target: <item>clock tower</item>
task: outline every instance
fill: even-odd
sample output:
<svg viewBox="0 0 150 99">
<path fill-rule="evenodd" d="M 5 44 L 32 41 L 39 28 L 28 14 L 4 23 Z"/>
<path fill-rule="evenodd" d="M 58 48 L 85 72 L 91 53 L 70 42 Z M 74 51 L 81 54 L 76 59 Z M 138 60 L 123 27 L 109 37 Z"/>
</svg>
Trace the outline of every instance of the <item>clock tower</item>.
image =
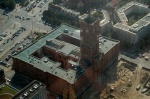
<svg viewBox="0 0 150 99">
<path fill-rule="evenodd" d="M 100 33 L 99 20 L 97 20 L 91 19 L 90 17 L 86 19 L 85 20 L 80 22 L 81 33 L 80 35 L 81 41 L 80 43 L 81 57 L 80 61 L 84 60 L 88 61 L 92 64 L 95 59 L 100 57 L 99 44 L 99 37 Z"/>
</svg>

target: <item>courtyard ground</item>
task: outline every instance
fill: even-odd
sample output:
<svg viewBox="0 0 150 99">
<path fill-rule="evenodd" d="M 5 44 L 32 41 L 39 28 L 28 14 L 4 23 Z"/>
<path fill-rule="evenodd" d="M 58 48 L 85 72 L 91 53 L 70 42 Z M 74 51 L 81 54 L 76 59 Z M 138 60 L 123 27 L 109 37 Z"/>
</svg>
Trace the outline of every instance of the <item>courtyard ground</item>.
<svg viewBox="0 0 150 99">
<path fill-rule="evenodd" d="M 131 13 L 127 15 L 128 21 L 128 25 L 131 26 L 132 25 L 139 20 L 144 17 L 147 13 L 137 13 L 133 12 L 135 13 Z"/>
<path fill-rule="evenodd" d="M 7 85 L 3 85 L 1 89 L 0 90 L 0 99 L 10 99 L 18 92 L 8 86 Z"/>
</svg>

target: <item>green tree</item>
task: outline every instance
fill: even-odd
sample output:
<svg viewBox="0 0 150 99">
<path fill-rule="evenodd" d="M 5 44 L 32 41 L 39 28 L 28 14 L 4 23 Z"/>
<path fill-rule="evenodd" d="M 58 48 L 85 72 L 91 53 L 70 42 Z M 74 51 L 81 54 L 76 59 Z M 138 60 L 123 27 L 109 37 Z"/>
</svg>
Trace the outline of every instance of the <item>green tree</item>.
<svg viewBox="0 0 150 99">
<path fill-rule="evenodd" d="M 142 0 L 143 3 L 150 5 L 150 0 Z"/>
<path fill-rule="evenodd" d="M 8 8 L 9 10 L 13 10 L 15 8 L 16 4 L 14 0 L 0 0 L 0 6 L 4 8 Z"/>
<path fill-rule="evenodd" d="M 53 0 L 54 5 L 55 4 L 58 4 L 62 2 L 61 0 Z"/>
<path fill-rule="evenodd" d="M 7 0 L 6 6 L 7 6 L 9 10 L 11 10 L 15 9 L 16 4 L 14 0 Z"/>
</svg>

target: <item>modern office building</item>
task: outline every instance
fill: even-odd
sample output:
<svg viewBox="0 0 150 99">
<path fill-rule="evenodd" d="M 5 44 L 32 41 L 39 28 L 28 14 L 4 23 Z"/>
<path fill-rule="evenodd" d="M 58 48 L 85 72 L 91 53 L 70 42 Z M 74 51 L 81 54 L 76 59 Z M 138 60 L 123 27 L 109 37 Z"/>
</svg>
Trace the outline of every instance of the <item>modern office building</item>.
<svg viewBox="0 0 150 99">
<path fill-rule="evenodd" d="M 14 99 L 47 99 L 47 93 L 46 86 L 38 81 L 35 80 L 32 82 L 24 88 L 18 93 L 13 97 L 11 98 Z"/>
<path fill-rule="evenodd" d="M 126 42 L 131 44 L 135 44 L 146 36 L 150 33 L 150 8 L 149 10 L 148 5 L 146 5 L 136 2 L 131 2 L 127 4 L 116 11 L 117 13 L 117 18 L 119 22 L 113 26 L 113 29 L 116 34 L 117 38 L 122 42 Z M 134 13 L 145 14 L 145 16 L 138 20 L 136 22 L 131 25 L 128 24 L 129 20 L 128 21 L 127 15 L 132 14 L 130 13 Z"/>
</svg>

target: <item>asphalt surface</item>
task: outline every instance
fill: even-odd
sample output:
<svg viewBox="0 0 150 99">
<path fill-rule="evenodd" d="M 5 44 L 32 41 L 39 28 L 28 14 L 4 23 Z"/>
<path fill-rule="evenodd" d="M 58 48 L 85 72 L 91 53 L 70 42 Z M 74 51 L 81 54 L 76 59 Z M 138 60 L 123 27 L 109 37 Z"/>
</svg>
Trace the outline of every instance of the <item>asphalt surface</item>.
<svg viewBox="0 0 150 99">
<path fill-rule="evenodd" d="M 48 9 L 48 4 L 54 0 L 48 0 L 41 8 L 36 6 L 35 8 L 34 8 L 29 12 L 25 10 L 27 8 L 25 7 L 21 8 L 17 7 L 14 11 L 7 13 L 6 14 L 8 15 L 3 15 L 4 12 L 5 11 L 0 9 L 0 17 L 4 17 L 5 18 L 5 22 L 2 22 L 5 24 L 1 24 L 0 27 L 0 34 L 7 32 L 5 31 L 9 32 L 6 34 L 9 36 L 4 37 L 4 40 L 0 41 L 0 49 L 4 49 L 2 50 L 4 51 L 0 52 L 0 60 L 7 62 L 7 63 L 12 64 L 12 59 L 10 59 L 7 61 L 6 61 L 6 57 L 8 57 L 8 53 L 9 54 L 14 50 L 18 49 L 21 45 L 22 46 L 28 42 L 32 42 L 28 39 L 27 39 L 17 45 L 16 44 L 25 38 L 29 35 L 31 35 L 32 31 L 36 31 L 50 33 L 52 29 L 51 27 L 44 24 L 41 20 L 43 11 Z M 4 69 L 6 78 L 11 79 L 15 73 L 13 72 L 15 71 L 11 70 L 11 67 L 7 68 L 1 65 L 0 64 L 0 68 L 2 68 Z M 8 42 L 7 43 L 7 39 L 13 38 L 12 37 L 12 35 L 20 28 L 18 27 L 23 27 L 27 29 L 17 36 Z M 44 0 L 42 0 L 36 5 L 38 5 L 42 2 L 44 2 Z M 14 45 L 15 47 L 12 50 L 12 48 Z M 26 19 L 26 18 L 30 18 L 31 19 Z M 20 17 L 22 18 L 19 18 Z"/>
</svg>

